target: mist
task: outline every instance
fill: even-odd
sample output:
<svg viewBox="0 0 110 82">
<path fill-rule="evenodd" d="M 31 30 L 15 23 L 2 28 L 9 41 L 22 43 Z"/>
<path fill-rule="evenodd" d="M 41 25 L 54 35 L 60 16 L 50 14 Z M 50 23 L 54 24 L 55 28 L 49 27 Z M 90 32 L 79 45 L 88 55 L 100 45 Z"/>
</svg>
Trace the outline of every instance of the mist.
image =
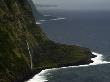
<svg viewBox="0 0 110 82">
<path fill-rule="evenodd" d="M 39 4 L 43 4 L 54 5 L 58 5 L 58 7 L 56 8 L 61 9 L 76 10 L 110 10 L 110 0 L 33 0 L 35 4 L 37 2 Z"/>
</svg>

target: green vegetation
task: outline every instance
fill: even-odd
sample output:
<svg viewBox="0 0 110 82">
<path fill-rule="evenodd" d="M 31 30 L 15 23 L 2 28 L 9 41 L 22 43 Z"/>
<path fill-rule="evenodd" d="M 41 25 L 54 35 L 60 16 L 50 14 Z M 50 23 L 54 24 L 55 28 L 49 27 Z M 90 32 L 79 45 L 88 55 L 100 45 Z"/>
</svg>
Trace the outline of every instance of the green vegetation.
<svg viewBox="0 0 110 82">
<path fill-rule="evenodd" d="M 41 67 L 42 69 L 42 67 L 46 68 L 45 67 L 47 68 L 56 67 L 67 65 L 72 65 L 76 64 L 77 65 L 81 63 L 81 62 L 90 63 L 90 60 L 91 56 L 92 56 L 90 51 L 88 50 L 90 49 L 80 47 L 78 46 L 72 45 L 68 45 L 56 43 L 52 41 L 48 41 L 50 40 L 43 42 L 40 44 L 39 42 L 40 48 L 38 48 L 35 55 L 34 54 L 34 58 L 38 58 L 33 61 L 35 65 L 35 67 L 38 67 L 36 68 Z"/>
<path fill-rule="evenodd" d="M 42 31 L 40 27 L 41 26 L 36 25 L 35 22 L 34 17 L 33 17 L 31 8 L 27 0 L 0 0 L 0 82 L 15 82 L 18 80 L 22 80 L 26 75 L 32 71 L 32 70 L 30 67 L 31 64 L 29 51 L 30 49 L 30 52 L 32 56 L 33 60 L 33 69 L 39 69 L 63 66 L 65 65 L 69 65 L 80 64 L 80 62 L 88 63 L 90 62 L 90 58 L 93 56 L 90 51 L 89 49 L 73 45 L 68 45 L 56 43 L 52 41 L 50 41 Z M 29 50 L 28 49 L 27 43 L 28 41 L 29 46 Z"/>
</svg>

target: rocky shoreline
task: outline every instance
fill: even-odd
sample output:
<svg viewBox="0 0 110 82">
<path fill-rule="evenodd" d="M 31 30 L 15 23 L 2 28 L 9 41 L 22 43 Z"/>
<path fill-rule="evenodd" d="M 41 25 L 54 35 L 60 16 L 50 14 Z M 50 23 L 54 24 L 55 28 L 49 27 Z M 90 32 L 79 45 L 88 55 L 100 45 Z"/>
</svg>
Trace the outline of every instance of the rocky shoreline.
<svg viewBox="0 0 110 82">
<path fill-rule="evenodd" d="M 82 65 L 92 63 L 91 58 L 94 57 L 94 56 L 88 48 L 81 47 L 76 45 L 70 45 L 58 43 L 55 42 L 50 40 L 42 30 L 40 26 L 38 25 L 36 25 L 36 20 L 32 12 L 32 7 L 29 3 L 30 0 L 1 0 L 0 3 L 1 3 L 0 8 L 0 82 L 23 82 L 31 78 L 36 74 L 45 69 L 62 67 L 65 66 Z"/>
<path fill-rule="evenodd" d="M 93 58 L 98 57 L 96 55 L 92 54 L 91 53 L 91 58 L 87 60 L 89 61 L 82 61 L 75 63 L 61 64 L 60 63 L 58 67 L 47 67 L 36 69 L 33 70 L 25 75 L 25 77 L 20 80 L 16 80 L 16 82 L 25 82 L 32 78 L 33 77 L 37 74 L 41 72 L 41 71 L 46 69 L 57 68 L 64 67 L 73 66 L 84 65 L 89 64 L 95 62 L 90 59 Z"/>
</svg>

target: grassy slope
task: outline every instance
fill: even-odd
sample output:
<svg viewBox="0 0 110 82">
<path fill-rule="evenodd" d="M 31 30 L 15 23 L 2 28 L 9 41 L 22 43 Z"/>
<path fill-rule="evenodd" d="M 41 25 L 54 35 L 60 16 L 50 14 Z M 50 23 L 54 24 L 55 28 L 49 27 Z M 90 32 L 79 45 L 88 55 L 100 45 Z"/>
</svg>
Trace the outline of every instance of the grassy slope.
<svg viewBox="0 0 110 82">
<path fill-rule="evenodd" d="M 27 0 L 0 0 L 0 82 L 13 82 L 17 79 L 22 79 L 21 77 L 25 76 L 25 74 L 31 71 L 30 66 L 30 58 L 28 50 L 26 41 L 28 41 L 31 53 L 33 57 L 33 62 L 35 70 L 37 68 L 56 67 L 66 65 L 75 64 L 81 61 L 87 62 L 90 61 L 91 53 L 89 49 L 83 48 L 73 45 L 68 45 L 56 43 L 52 41 L 50 41 L 42 31 L 40 27 L 39 26 L 35 24 L 35 22 L 30 6 L 27 2 Z"/>
</svg>

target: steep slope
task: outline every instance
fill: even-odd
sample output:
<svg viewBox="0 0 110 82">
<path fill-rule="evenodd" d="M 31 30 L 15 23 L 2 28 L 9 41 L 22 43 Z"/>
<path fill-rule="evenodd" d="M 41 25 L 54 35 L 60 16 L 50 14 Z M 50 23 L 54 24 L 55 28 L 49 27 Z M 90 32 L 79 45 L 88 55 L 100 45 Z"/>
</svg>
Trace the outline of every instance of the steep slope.
<svg viewBox="0 0 110 82">
<path fill-rule="evenodd" d="M 35 24 L 35 20 L 33 16 L 31 7 L 28 2 L 27 0 L 0 0 L 0 82 L 18 82 L 26 77 L 28 77 L 28 74 L 33 71 L 31 70 L 38 69 L 42 69 L 54 67 L 66 66 L 71 65 L 75 65 L 89 63 L 91 62 L 91 57 L 93 57 L 93 56 L 89 49 L 73 45 L 68 45 L 56 43 L 52 41 L 50 41 L 42 31 L 40 27 L 41 26 L 39 26 Z"/>
<path fill-rule="evenodd" d="M 36 34 L 33 34 L 32 30 L 36 29 L 36 33 L 38 33 L 39 39 L 42 37 L 42 39 L 46 39 L 43 37 L 44 35 L 41 30 L 39 26 L 36 26 L 30 7 L 27 1 L 25 0 L 0 0 L 0 82 L 2 81 L 5 82 L 11 82 L 22 77 L 31 70 L 30 65 L 31 65 L 30 60 L 31 62 L 30 55 L 28 49 L 29 46 L 30 48 L 30 52 L 32 52 L 32 48 L 34 48 L 38 45 L 36 41 L 34 36 L 32 36 Z M 28 47 L 27 45 L 27 41 L 29 45 Z"/>
<path fill-rule="evenodd" d="M 44 15 L 38 11 L 37 10 L 37 4 L 35 4 L 34 5 L 33 0 L 28 0 L 31 6 L 34 18 L 38 21 L 44 20 L 48 20 L 48 21 L 52 19 L 56 19 L 58 18 L 50 15 Z"/>
</svg>

